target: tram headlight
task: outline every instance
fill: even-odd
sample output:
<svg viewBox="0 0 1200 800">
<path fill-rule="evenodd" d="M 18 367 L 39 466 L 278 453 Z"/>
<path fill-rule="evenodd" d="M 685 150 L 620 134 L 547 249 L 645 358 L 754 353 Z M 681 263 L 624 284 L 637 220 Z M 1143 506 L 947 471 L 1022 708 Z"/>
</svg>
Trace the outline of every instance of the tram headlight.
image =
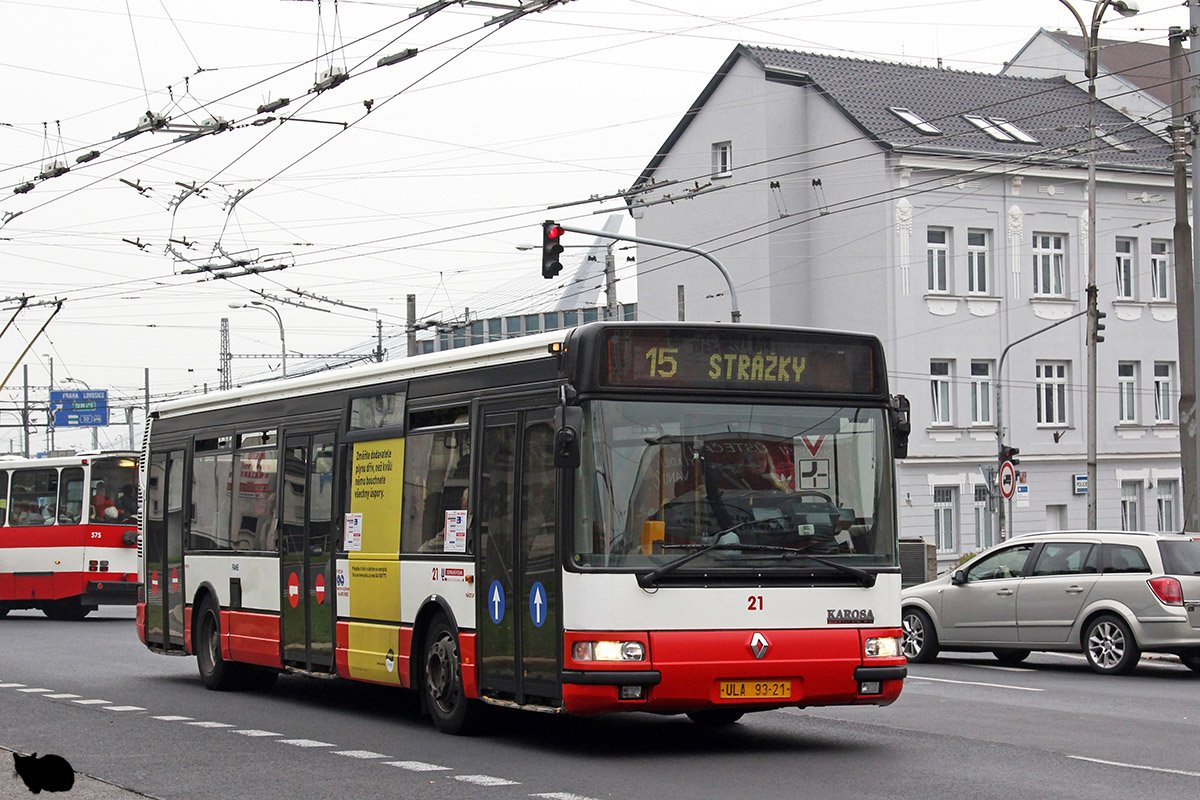
<svg viewBox="0 0 1200 800">
<path fill-rule="evenodd" d="M 645 645 L 639 641 L 576 641 L 572 647 L 572 658 L 576 661 L 599 661 L 636 662 L 645 660 Z"/>
<path fill-rule="evenodd" d="M 864 653 L 866 657 L 873 658 L 898 658 L 901 654 L 901 640 L 897 637 L 872 637 L 866 639 L 864 645 Z"/>
</svg>

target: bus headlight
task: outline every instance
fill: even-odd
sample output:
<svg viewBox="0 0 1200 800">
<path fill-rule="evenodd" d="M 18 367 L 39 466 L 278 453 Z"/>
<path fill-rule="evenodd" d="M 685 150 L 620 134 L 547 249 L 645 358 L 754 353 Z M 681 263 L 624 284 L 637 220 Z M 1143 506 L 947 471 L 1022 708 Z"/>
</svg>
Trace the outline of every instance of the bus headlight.
<svg viewBox="0 0 1200 800">
<path fill-rule="evenodd" d="M 866 657 L 873 658 L 898 658 L 901 654 L 901 640 L 896 637 L 872 637 L 866 639 L 864 645 L 864 653 Z"/>
<path fill-rule="evenodd" d="M 616 661 L 633 662 L 645 660 L 645 645 L 638 641 L 576 641 L 572 647 L 572 658 L 576 661 Z"/>
</svg>

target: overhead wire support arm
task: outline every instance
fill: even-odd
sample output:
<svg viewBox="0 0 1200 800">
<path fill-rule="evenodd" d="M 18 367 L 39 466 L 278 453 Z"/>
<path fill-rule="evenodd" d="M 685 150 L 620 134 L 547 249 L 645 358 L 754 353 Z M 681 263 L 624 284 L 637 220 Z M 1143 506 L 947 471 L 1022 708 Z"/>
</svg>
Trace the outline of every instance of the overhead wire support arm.
<svg viewBox="0 0 1200 800">
<path fill-rule="evenodd" d="M 731 302 L 731 322 L 740 323 L 741 315 L 733 282 L 727 269 L 715 256 L 704 250 L 686 245 L 630 235 L 577 227 L 560 223 L 555 223 L 564 231 L 604 238 L 626 241 L 695 254 L 707 259 L 719 270 L 727 285 Z"/>
</svg>

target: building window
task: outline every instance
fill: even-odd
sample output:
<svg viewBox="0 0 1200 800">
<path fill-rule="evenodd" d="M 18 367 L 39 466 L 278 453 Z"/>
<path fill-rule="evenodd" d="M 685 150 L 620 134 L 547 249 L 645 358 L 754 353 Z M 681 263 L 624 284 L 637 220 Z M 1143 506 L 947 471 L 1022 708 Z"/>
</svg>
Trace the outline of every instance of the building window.
<svg viewBox="0 0 1200 800">
<path fill-rule="evenodd" d="M 1179 532 L 1181 528 L 1178 515 L 1179 482 L 1175 480 L 1159 480 L 1157 486 L 1157 510 L 1158 530 L 1162 532 Z"/>
<path fill-rule="evenodd" d="M 1121 481 L 1121 517 L 1122 531 L 1137 531 L 1142 530 L 1140 514 L 1140 502 L 1142 490 L 1141 481 Z"/>
<path fill-rule="evenodd" d="M 986 231 L 973 230 L 968 232 L 967 239 L 968 292 L 972 294 L 987 294 L 989 289 L 988 270 L 988 235 Z"/>
<path fill-rule="evenodd" d="M 1118 367 L 1118 424 L 1137 423 L 1137 365 L 1133 362 L 1119 362 Z"/>
<path fill-rule="evenodd" d="M 1064 278 L 1065 256 L 1065 237 L 1061 235 L 1034 233 L 1033 238 L 1033 249 L 1034 295 L 1060 297 L 1065 296 Z"/>
<path fill-rule="evenodd" d="M 974 487 L 974 514 L 976 534 L 976 547 L 982 549 L 992 546 L 994 538 L 994 524 L 989 508 L 989 492 L 986 485 L 980 484 Z"/>
<path fill-rule="evenodd" d="M 937 425 L 951 425 L 951 370 L 949 361 L 930 361 L 932 412 L 932 424 Z"/>
<path fill-rule="evenodd" d="M 949 291 L 948 279 L 949 241 L 949 231 L 945 229 L 931 228 L 927 230 L 927 252 L 928 288 L 929 292 L 945 293 Z"/>
<path fill-rule="evenodd" d="M 935 126 L 907 108 L 901 107 L 890 107 L 889 110 L 924 135 L 937 135 L 941 134 L 940 129 Z"/>
<path fill-rule="evenodd" d="M 1152 285 L 1152 299 L 1156 301 L 1170 301 L 1172 297 L 1172 291 L 1174 280 L 1172 269 L 1172 242 L 1168 240 L 1151 240 L 1151 257 L 1150 261 Z"/>
<path fill-rule="evenodd" d="M 1169 362 L 1155 362 L 1154 368 L 1155 423 L 1171 423 L 1174 419 L 1174 409 L 1173 364 Z"/>
<path fill-rule="evenodd" d="M 934 518 L 934 532 L 937 549 L 943 552 L 955 552 L 957 539 L 954 523 L 955 516 L 954 511 L 956 489 L 952 487 L 935 487 L 933 508 Z"/>
<path fill-rule="evenodd" d="M 992 424 L 991 411 L 992 400 L 991 383 L 991 361 L 971 361 L 971 376 L 972 425 L 988 425 Z"/>
<path fill-rule="evenodd" d="M 729 177 L 732 173 L 732 145 L 731 141 L 725 141 L 712 144 L 712 177 Z"/>
<path fill-rule="evenodd" d="M 1117 238 L 1116 243 L 1116 278 L 1115 283 L 1117 299 L 1134 299 L 1135 251 L 1134 240 L 1127 238 Z"/>
<path fill-rule="evenodd" d="M 1037 421 L 1038 425 L 1065 425 L 1067 421 L 1066 391 L 1067 385 L 1067 362 L 1036 362 Z"/>
</svg>

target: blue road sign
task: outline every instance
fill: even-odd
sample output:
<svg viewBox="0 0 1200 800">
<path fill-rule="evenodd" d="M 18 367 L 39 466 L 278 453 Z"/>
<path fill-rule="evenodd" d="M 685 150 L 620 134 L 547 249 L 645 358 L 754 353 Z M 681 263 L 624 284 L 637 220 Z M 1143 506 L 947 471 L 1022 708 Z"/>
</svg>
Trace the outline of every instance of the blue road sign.
<svg viewBox="0 0 1200 800">
<path fill-rule="evenodd" d="M 536 627 L 540 627 L 545 623 L 547 612 L 547 596 L 543 584 L 539 582 L 535 582 L 531 588 L 529 598 L 529 607 L 531 619 Z"/>
<path fill-rule="evenodd" d="M 107 426 L 109 422 L 109 410 L 106 406 L 95 410 L 77 411 L 72 409 L 56 410 L 54 414 L 54 427 L 76 427 Z"/>
<path fill-rule="evenodd" d="M 501 584 L 498 580 L 494 580 L 489 587 L 487 598 L 488 613 L 493 623 L 499 624 L 504 617 L 505 609 L 505 593 Z"/>
</svg>

